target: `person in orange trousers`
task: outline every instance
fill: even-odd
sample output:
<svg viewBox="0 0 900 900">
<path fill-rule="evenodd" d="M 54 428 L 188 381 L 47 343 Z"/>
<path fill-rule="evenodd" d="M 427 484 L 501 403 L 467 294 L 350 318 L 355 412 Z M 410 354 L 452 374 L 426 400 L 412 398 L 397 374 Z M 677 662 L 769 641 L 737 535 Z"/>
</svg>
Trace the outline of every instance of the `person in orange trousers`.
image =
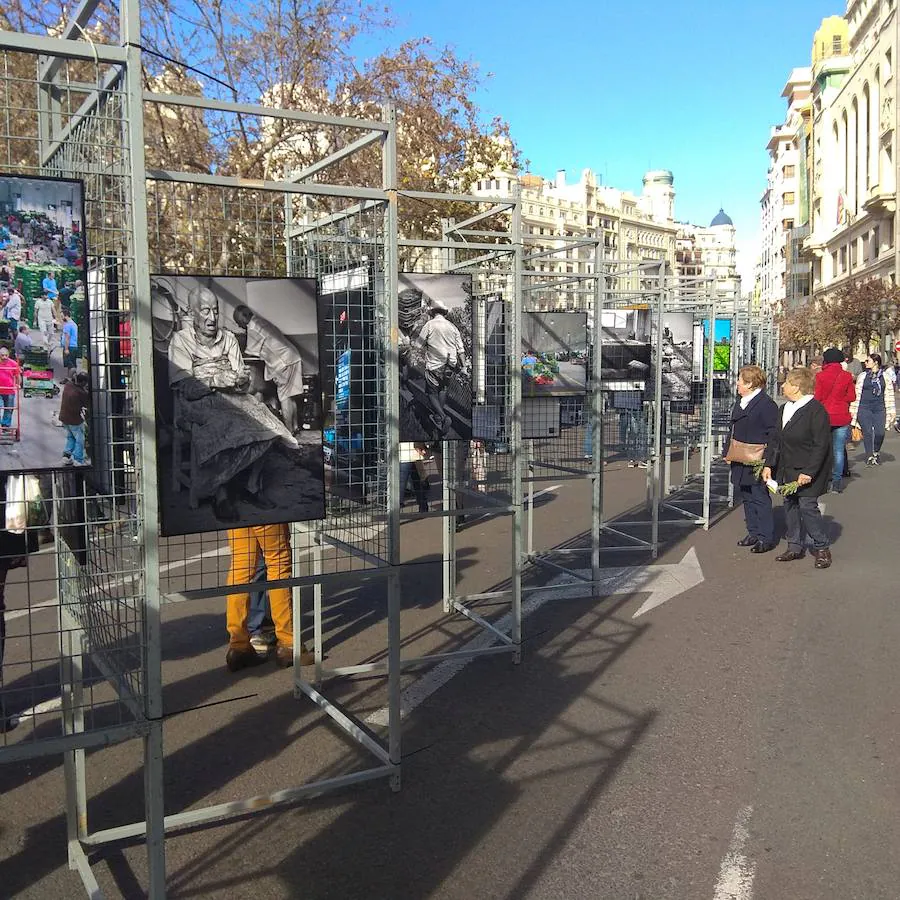
<svg viewBox="0 0 900 900">
<path fill-rule="evenodd" d="M 287 579 L 292 576 L 290 536 L 288 525 L 283 523 L 231 529 L 227 532 L 232 557 L 228 578 L 228 585 L 251 584 L 256 572 L 258 553 L 262 552 L 266 567 L 268 581 Z M 227 629 L 229 633 L 229 647 L 226 657 L 226 665 L 231 672 L 262 662 L 251 644 L 247 624 L 250 600 L 249 593 L 245 591 L 227 595 Z M 276 664 L 280 667 L 293 666 L 293 639 L 292 599 L 291 588 L 281 587 L 268 590 L 276 637 Z M 301 646 L 301 665 L 310 665 L 315 657 Z"/>
</svg>

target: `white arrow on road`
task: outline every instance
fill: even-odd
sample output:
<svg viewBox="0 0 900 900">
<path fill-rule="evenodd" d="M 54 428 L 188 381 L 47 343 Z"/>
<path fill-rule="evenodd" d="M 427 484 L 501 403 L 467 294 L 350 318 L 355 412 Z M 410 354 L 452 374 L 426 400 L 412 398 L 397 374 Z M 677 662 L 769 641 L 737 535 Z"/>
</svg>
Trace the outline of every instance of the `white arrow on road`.
<svg viewBox="0 0 900 900">
<path fill-rule="evenodd" d="M 649 596 L 632 618 L 636 618 L 703 582 L 704 578 L 695 549 L 691 547 L 679 563 L 606 569 L 598 582 L 600 586 L 599 597 L 649 592 Z M 401 694 L 401 718 L 405 718 L 416 707 L 466 667 L 473 657 L 446 660 L 407 687 Z M 589 589 L 589 582 L 577 581 L 569 575 L 560 575 L 547 585 L 548 590 L 536 592 L 522 604 L 523 620 L 550 601 L 567 599 L 559 590 L 560 585 L 574 588 L 571 597 L 584 597 L 584 590 Z M 470 650 L 488 647 L 496 642 L 495 636 L 486 630 L 463 647 Z M 384 707 L 367 716 L 366 722 L 371 725 L 386 726 L 388 721 L 388 708 Z M 499 629 L 506 632 L 511 626 L 511 614 L 507 613 L 493 624 Z M 591 570 L 580 570 L 577 574 L 589 579 Z"/>
<path fill-rule="evenodd" d="M 602 570 L 598 596 L 610 596 L 626 594 L 645 593 L 651 594 L 632 616 L 636 618 L 654 609 L 682 593 L 691 589 L 705 580 L 695 548 L 691 547 L 679 563 L 626 567 Z M 589 583 L 590 570 L 579 570 L 577 574 Z"/>
</svg>

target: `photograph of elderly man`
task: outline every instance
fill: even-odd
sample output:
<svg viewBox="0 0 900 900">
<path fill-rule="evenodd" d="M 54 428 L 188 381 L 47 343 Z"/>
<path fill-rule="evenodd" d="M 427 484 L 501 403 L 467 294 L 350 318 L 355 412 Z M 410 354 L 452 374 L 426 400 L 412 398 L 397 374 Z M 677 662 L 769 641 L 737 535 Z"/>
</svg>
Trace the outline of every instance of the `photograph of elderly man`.
<svg viewBox="0 0 900 900">
<path fill-rule="evenodd" d="M 305 279 L 196 278 L 191 276 L 155 276 L 153 280 L 155 352 L 165 356 L 165 364 L 155 366 L 161 503 L 161 530 L 164 535 L 195 533 L 241 524 L 254 525 L 321 518 L 324 514 L 324 477 L 320 407 L 315 401 L 318 366 L 315 282 Z M 303 422 L 299 422 L 295 398 L 310 393 Z"/>
</svg>

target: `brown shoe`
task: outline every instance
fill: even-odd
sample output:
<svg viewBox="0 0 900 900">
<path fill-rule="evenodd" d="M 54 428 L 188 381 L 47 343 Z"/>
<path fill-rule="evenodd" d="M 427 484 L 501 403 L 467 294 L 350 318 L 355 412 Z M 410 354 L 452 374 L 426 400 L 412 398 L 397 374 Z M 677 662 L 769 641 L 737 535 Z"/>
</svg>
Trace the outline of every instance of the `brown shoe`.
<svg viewBox="0 0 900 900">
<path fill-rule="evenodd" d="M 814 567 L 817 569 L 825 569 L 831 566 L 832 562 L 832 556 L 829 548 L 815 551 L 815 560 Z"/>
<path fill-rule="evenodd" d="M 229 671 L 236 672 L 242 669 L 257 665 L 264 661 L 251 646 L 245 649 L 229 648 L 226 654 L 226 665 Z"/>
<path fill-rule="evenodd" d="M 294 650 L 293 646 L 280 643 L 277 646 L 275 656 L 276 665 L 280 668 L 287 668 L 293 666 L 294 662 Z M 303 644 L 301 644 L 300 663 L 301 666 L 312 666 L 315 662 L 315 655 Z"/>
<path fill-rule="evenodd" d="M 787 550 L 786 552 L 776 557 L 775 556 L 775 561 L 784 562 L 788 562 L 802 559 L 804 555 L 803 551 L 795 551 Z"/>
</svg>

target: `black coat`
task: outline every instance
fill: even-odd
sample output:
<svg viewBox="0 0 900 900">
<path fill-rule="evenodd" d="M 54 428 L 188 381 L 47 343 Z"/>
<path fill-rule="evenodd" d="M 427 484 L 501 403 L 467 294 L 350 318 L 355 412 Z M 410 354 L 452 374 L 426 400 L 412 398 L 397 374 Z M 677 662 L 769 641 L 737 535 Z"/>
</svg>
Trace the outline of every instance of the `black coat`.
<svg viewBox="0 0 900 900">
<path fill-rule="evenodd" d="M 799 489 L 796 496 L 818 497 L 827 492 L 832 478 L 832 442 L 830 418 L 824 406 L 814 399 L 795 412 L 786 427 L 782 427 L 780 415 L 766 452 L 766 464 L 772 468 L 774 479 L 781 485 L 796 481 L 799 474 L 807 474 L 813 478 L 812 483 Z"/>
<path fill-rule="evenodd" d="M 778 424 L 780 412 L 777 404 L 765 392 L 761 392 L 751 400 L 746 409 L 742 409 L 739 400 L 735 405 L 731 415 L 731 431 L 729 437 L 748 443 L 761 444 L 768 444 L 772 434 Z M 732 482 L 736 487 L 752 485 L 755 481 L 752 466 L 732 463 L 730 476 Z"/>
</svg>

